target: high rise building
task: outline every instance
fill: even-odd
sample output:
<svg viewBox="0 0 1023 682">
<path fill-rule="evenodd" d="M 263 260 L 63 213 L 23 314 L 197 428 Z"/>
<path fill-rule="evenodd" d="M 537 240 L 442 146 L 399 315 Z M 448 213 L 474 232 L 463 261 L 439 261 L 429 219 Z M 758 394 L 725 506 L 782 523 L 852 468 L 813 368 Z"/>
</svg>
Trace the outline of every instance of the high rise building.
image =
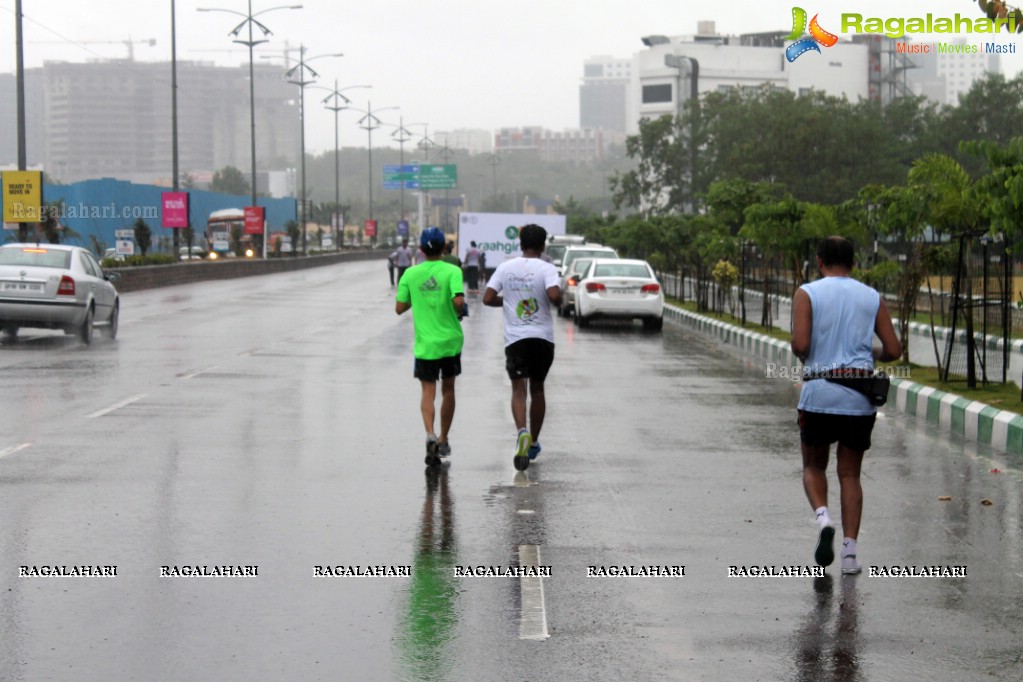
<svg viewBox="0 0 1023 682">
<path fill-rule="evenodd" d="M 629 95 L 633 64 L 632 59 L 617 59 L 610 56 L 597 56 L 586 60 L 584 64 L 583 81 L 579 90 L 580 114 L 580 127 L 622 132 L 626 132 L 630 105 Z"/>
<path fill-rule="evenodd" d="M 65 182 L 107 177 L 147 183 L 160 182 L 169 184 L 172 170 L 170 64 L 125 60 L 83 63 L 48 62 L 31 74 L 38 92 L 28 128 L 47 173 Z M 190 172 L 217 170 L 231 164 L 248 175 L 251 167 L 248 66 L 221 67 L 199 62 L 178 62 L 178 115 L 179 165 L 182 176 Z M 258 63 L 255 67 L 257 161 L 261 170 L 295 166 L 299 155 L 299 127 L 295 87 L 285 81 L 279 66 Z M 14 100 L 13 76 L 0 77 L 2 122 L 7 122 L 7 102 Z M 9 162 L 6 135 L 0 151 L 0 163 Z"/>
</svg>

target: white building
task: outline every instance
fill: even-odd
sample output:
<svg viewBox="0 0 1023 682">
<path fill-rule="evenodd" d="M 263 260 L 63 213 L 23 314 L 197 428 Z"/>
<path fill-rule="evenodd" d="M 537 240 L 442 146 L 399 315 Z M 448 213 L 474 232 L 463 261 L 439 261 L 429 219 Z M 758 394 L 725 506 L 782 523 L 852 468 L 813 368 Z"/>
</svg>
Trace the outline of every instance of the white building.
<svg viewBox="0 0 1023 682">
<path fill-rule="evenodd" d="M 637 103 L 636 115 L 629 119 L 629 133 L 637 133 L 639 119 L 678 113 L 691 94 L 694 83 L 699 94 L 735 88 L 757 88 L 766 84 L 801 94 L 816 91 L 854 101 L 868 98 L 868 49 L 866 45 L 843 41 L 818 53 L 807 53 L 791 63 L 786 59 L 784 33 L 755 34 L 740 36 L 723 36 L 713 33 L 713 22 L 701 22 L 698 35 L 681 37 L 649 36 L 642 39 L 648 48 L 635 54 L 635 76 L 630 100 Z"/>
<path fill-rule="evenodd" d="M 434 132 L 432 138 L 438 147 L 446 146 L 452 149 L 466 150 L 471 154 L 490 154 L 493 150 L 493 134 L 489 131 L 481 129 L 456 129 L 458 130 Z"/>
</svg>

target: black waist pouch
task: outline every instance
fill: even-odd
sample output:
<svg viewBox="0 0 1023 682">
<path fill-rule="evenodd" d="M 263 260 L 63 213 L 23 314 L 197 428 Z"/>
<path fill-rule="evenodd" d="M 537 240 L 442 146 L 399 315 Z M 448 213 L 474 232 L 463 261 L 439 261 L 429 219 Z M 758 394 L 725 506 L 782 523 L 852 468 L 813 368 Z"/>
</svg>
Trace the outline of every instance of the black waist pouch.
<svg viewBox="0 0 1023 682">
<path fill-rule="evenodd" d="M 874 406 L 883 406 L 887 401 L 891 382 L 889 376 L 879 369 L 872 374 L 865 373 L 861 376 L 841 373 L 823 373 L 809 378 L 815 379 L 820 378 L 850 388 L 866 396 Z"/>
</svg>

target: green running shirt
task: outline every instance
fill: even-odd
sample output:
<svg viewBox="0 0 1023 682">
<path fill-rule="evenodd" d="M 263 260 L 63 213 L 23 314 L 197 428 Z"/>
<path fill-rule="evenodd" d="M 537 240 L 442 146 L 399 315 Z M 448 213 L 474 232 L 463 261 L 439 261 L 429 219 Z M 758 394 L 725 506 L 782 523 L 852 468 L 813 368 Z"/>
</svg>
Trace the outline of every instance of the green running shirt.
<svg viewBox="0 0 1023 682">
<path fill-rule="evenodd" d="M 398 302 L 411 304 L 415 330 L 414 357 L 424 360 L 433 360 L 458 355 L 462 350 L 464 338 L 462 328 L 452 302 L 455 296 L 463 294 L 462 272 L 460 268 L 442 261 L 426 261 L 405 271 L 398 285 L 396 298 Z"/>
</svg>

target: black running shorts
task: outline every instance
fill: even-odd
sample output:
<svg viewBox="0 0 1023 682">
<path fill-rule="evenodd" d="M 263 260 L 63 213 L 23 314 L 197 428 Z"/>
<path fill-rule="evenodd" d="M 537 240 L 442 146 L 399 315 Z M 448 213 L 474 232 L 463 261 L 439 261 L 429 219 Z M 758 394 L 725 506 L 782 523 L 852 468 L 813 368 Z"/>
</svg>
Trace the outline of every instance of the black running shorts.
<svg viewBox="0 0 1023 682">
<path fill-rule="evenodd" d="M 460 354 L 440 359 L 427 360 L 416 358 L 414 364 L 414 377 L 422 381 L 435 382 L 441 377 L 446 378 L 453 378 L 457 376 L 461 373 Z"/>
<path fill-rule="evenodd" d="M 826 446 L 836 442 L 858 452 L 866 452 L 871 447 L 871 435 L 877 415 L 845 415 L 811 412 L 798 409 L 798 421 L 801 442 L 811 446 Z"/>
<path fill-rule="evenodd" d="M 507 374 L 512 380 L 526 378 L 543 383 L 554 360 L 554 344 L 544 339 L 536 338 L 527 338 L 515 342 L 505 348 Z"/>
</svg>

